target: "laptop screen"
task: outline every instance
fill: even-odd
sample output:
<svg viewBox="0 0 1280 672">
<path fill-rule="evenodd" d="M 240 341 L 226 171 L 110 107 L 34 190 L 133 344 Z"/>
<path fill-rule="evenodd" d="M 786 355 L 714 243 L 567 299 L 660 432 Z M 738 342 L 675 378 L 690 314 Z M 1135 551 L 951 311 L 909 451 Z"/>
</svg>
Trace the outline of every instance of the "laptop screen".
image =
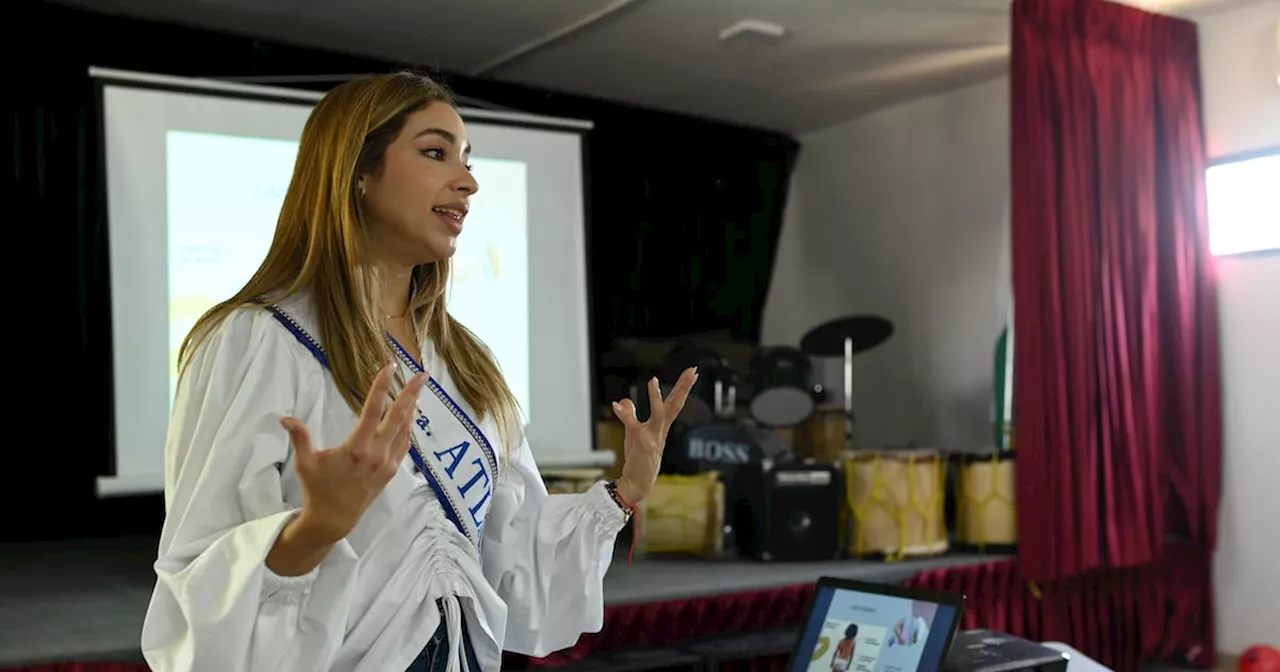
<svg viewBox="0 0 1280 672">
<path fill-rule="evenodd" d="M 792 672 L 931 672 L 940 669 L 959 619 L 963 598 L 952 599 L 950 604 L 890 594 L 911 592 L 886 586 L 878 586 L 864 590 L 824 582 L 820 582 L 792 664 Z"/>
</svg>

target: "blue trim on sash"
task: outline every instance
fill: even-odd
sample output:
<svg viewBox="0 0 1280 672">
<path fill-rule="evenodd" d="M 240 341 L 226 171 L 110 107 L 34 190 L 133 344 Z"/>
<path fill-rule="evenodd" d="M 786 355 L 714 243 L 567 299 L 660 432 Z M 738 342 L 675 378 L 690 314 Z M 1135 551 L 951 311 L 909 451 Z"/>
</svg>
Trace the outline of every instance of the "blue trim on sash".
<svg viewBox="0 0 1280 672">
<path fill-rule="evenodd" d="M 309 334 L 293 321 L 292 318 L 274 306 L 264 305 L 282 325 L 294 335 L 297 340 L 309 349 L 326 370 L 330 369 L 327 355 L 318 343 L 312 340 Z"/>
<path fill-rule="evenodd" d="M 478 427 L 443 389 L 433 377 L 426 383 L 476 440 L 492 469 L 490 491 L 496 486 L 497 469 L 491 445 Z M 419 471 L 423 475 L 450 522 L 465 536 L 470 538 L 451 499 L 447 496 L 426 463 L 421 450 L 411 432 L 410 437 L 411 446 L 409 454 Z M 297 340 L 307 348 L 326 370 L 331 370 L 327 356 L 321 345 L 287 313 L 273 305 L 262 304 Z M 425 373 L 424 368 L 393 338 L 388 335 L 388 339 L 416 373 Z M 479 552 L 483 539 L 483 525 L 477 527 L 477 539 L 472 540 Z M 431 431 L 423 427 L 429 437 Z"/>
<path fill-rule="evenodd" d="M 444 404 L 479 444 L 493 474 L 498 474 L 498 467 L 494 451 L 487 438 L 460 406 L 432 376 L 428 381 L 427 386 Z M 387 340 L 402 358 L 416 374 L 426 373 L 425 368 L 391 335 L 387 334 Z"/>
</svg>

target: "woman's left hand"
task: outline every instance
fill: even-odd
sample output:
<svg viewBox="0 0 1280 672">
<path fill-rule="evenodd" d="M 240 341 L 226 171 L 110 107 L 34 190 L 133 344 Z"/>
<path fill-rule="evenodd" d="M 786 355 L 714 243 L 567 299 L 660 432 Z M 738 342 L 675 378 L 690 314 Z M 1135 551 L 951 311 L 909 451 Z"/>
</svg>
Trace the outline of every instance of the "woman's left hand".
<svg viewBox="0 0 1280 672">
<path fill-rule="evenodd" d="M 618 495 L 628 503 L 634 505 L 648 496 L 652 489 L 659 471 L 669 429 L 673 421 L 683 408 L 691 389 L 699 377 L 694 367 L 685 370 L 672 391 L 664 401 L 657 378 L 651 379 L 648 386 L 650 417 L 644 423 L 638 420 L 634 403 L 629 399 L 612 403 L 615 414 L 625 427 L 624 460 L 621 477 L 616 482 Z"/>
</svg>

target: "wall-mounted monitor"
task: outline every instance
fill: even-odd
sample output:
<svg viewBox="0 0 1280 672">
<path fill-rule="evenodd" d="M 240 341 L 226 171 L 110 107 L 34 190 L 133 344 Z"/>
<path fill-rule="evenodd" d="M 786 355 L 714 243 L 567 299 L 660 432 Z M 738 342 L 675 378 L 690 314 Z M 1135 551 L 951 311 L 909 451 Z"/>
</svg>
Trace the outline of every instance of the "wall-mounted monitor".
<svg viewBox="0 0 1280 672">
<path fill-rule="evenodd" d="M 1222 159 L 1213 163 L 1206 174 L 1210 247 L 1213 255 L 1227 255 L 1280 250 L 1280 146 L 1267 151 Z"/>
</svg>

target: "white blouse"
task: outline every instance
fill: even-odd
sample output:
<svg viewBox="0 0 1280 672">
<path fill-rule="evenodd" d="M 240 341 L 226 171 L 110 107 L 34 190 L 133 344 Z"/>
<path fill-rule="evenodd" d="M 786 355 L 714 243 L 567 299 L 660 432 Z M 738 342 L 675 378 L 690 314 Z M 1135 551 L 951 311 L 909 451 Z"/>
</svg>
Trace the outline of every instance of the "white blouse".
<svg viewBox="0 0 1280 672">
<path fill-rule="evenodd" d="M 347 438 L 357 420 L 323 365 L 266 308 L 240 308 L 216 329 L 195 354 L 177 390 L 165 451 L 166 514 L 155 568 L 158 580 L 143 627 L 142 650 L 153 672 L 326 671 L 401 672 L 414 660 L 441 622 L 441 598 L 451 642 L 450 670 L 466 668 L 459 644 L 463 616 L 482 670 L 499 670 L 503 649 L 538 657 L 574 645 L 582 632 L 599 632 L 603 621 L 603 578 L 611 562 L 614 540 L 626 520 L 600 483 L 580 495 L 548 495 L 527 442 L 506 451 L 491 417 L 479 422 L 502 464 L 485 524 L 482 555 L 450 521 L 425 480 L 408 459 L 353 530 L 311 573 L 298 577 L 277 576 L 264 563 L 281 529 L 303 505 L 282 416 L 295 416 L 306 424 L 317 447 L 337 446 Z M 423 348 L 426 368 L 473 419 L 444 364 L 428 344 Z M 310 314 L 306 298 L 294 297 L 281 306 L 305 324 Z"/>
</svg>

